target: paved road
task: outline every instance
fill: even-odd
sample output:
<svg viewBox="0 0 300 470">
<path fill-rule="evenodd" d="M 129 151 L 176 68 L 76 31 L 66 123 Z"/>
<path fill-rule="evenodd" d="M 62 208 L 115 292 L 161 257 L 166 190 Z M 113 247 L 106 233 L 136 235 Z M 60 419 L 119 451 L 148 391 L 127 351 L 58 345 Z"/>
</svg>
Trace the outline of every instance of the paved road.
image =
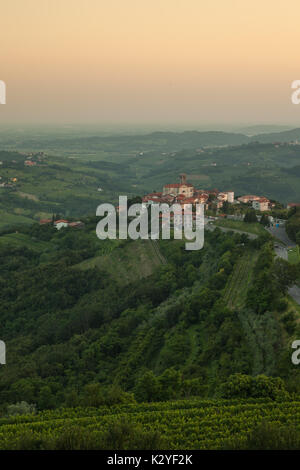
<svg viewBox="0 0 300 470">
<path fill-rule="evenodd" d="M 289 294 L 300 306 L 300 289 L 299 287 L 294 285 L 288 289 Z"/>
<path fill-rule="evenodd" d="M 284 227 L 269 227 L 267 229 L 271 235 L 283 242 L 286 246 L 290 247 L 294 247 L 296 246 L 295 242 L 294 242 L 291 240 L 289 238 Z"/>
<path fill-rule="evenodd" d="M 247 232 L 241 231 L 236 229 L 228 228 L 212 224 L 206 223 L 205 224 L 205 228 L 211 231 L 215 230 L 217 228 L 224 232 L 235 232 L 240 234 L 244 234 L 248 236 L 250 240 L 251 239 L 256 239 L 258 235 Z"/>
<path fill-rule="evenodd" d="M 277 256 L 287 261 L 288 261 L 288 255 L 287 248 L 284 246 L 283 246 L 277 245 L 279 246 L 275 246 L 275 252 Z"/>
</svg>

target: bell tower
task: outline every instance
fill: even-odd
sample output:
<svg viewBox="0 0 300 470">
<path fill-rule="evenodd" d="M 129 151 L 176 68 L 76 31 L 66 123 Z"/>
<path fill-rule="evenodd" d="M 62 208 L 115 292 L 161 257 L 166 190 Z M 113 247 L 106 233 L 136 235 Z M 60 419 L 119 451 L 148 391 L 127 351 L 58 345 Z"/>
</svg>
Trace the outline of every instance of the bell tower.
<svg viewBox="0 0 300 470">
<path fill-rule="evenodd" d="M 184 174 L 180 174 L 180 184 L 186 184 L 186 174 L 182 173 Z"/>
</svg>

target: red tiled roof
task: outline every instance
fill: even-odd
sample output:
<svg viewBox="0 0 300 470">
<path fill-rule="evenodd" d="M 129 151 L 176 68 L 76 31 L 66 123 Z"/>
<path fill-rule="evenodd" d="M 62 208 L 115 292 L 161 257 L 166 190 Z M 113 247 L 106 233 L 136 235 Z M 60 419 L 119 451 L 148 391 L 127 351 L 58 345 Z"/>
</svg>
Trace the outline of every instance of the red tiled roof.
<svg viewBox="0 0 300 470">
<path fill-rule="evenodd" d="M 162 192 L 156 192 L 154 193 L 150 193 L 145 195 L 144 197 L 150 197 L 155 196 L 159 197 L 162 196 Z"/>
<path fill-rule="evenodd" d="M 242 196 L 238 199 L 243 199 L 247 198 L 248 199 L 252 199 L 254 200 L 257 199 L 255 200 L 259 199 L 259 196 L 253 195 L 245 195 L 243 196 Z"/>
<path fill-rule="evenodd" d="M 52 219 L 42 219 L 38 222 L 41 224 L 47 224 L 52 222 Z"/>
<path fill-rule="evenodd" d="M 58 220 L 57 219 L 54 223 L 54 224 L 63 223 L 70 223 L 66 220 L 62 219 Z"/>
<path fill-rule="evenodd" d="M 261 203 L 264 202 L 269 202 L 269 200 L 267 198 L 263 197 L 262 197 L 257 201 Z"/>
<path fill-rule="evenodd" d="M 143 197 L 143 202 L 154 201 L 152 202 L 159 203 L 163 203 L 167 201 L 162 197 L 160 198 L 156 198 L 151 197 L 144 199 Z"/>
<path fill-rule="evenodd" d="M 81 225 L 83 225 L 83 222 L 79 221 L 75 222 L 73 222 L 69 223 L 70 228 L 71 227 L 75 227 Z"/>
<path fill-rule="evenodd" d="M 189 183 L 182 184 L 180 183 L 175 183 L 173 184 L 168 184 L 164 185 L 164 188 L 172 188 L 189 187 L 193 187 L 193 185 Z"/>
<path fill-rule="evenodd" d="M 188 204 L 192 204 L 198 201 L 198 198 L 196 197 L 188 197 L 190 198 L 186 198 L 182 201 L 183 205 L 184 203 Z"/>
</svg>

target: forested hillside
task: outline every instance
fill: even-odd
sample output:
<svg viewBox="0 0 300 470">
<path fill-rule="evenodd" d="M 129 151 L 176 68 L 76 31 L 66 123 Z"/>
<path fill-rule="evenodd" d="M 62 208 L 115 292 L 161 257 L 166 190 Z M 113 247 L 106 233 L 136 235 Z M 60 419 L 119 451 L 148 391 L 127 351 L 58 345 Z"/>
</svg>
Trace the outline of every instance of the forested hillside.
<svg viewBox="0 0 300 470">
<path fill-rule="evenodd" d="M 32 225 L 16 233 L 6 233 L 1 236 L 1 334 L 7 345 L 7 366 L 0 368 L 0 397 L 2 409 L 21 400 L 35 404 L 39 410 L 64 406 L 95 405 L 105 402 L 135 399 L 139 401 L 167 400 L 193 395 L 204 397 L 222 396 L 222 385 L 233 374 L 255 375 L 260 374 L 283 378 L 290 394 L 297 390 L 299 378 L 298 369 L 291 364 L 289 342 L 297 330 L 299 312 L 288 305 L 286 298 L 287 287 L 296 274 L 297 267 L 291 268 L 285 261 L 274 260 L 271 242 L 268 235 L 249 241 L 245 235 L 223 233 L 218 230 L 206 233 L 205 249 L 198 251 L 185 251 L 183 241 L 158 241 L 160 257 L 154 258 L 150 241 L 99 241 L 94 234 L 95 219 L 85 219 L 85 228 L 80 231 L 65 229 L 58 232 L 51 226 Z M 237 274 L 240 288 L 233 292 Z"/>
</svg>

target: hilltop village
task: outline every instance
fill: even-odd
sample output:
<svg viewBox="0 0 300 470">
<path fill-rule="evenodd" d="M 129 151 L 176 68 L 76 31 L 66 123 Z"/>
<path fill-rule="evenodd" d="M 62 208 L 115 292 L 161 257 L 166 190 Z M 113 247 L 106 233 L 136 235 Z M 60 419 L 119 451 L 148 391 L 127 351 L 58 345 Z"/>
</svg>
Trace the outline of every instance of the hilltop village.
<svg viewBox="0 0 300 470">
<path fill-rule="evenodd" d="M 196 189 L 192 184 L 187 182 L 187 177 L 185 174 L 181 174 L 179 183 L 168 184 L 164 185 L 162 192 L 156 192 L 147 194 L 141 199 L 145 207 L 155 203 L 166 203 L 170 205 L 174 203 L 180 204 L 183 208 L 185 204 L 204 204 L 205 210 L 216 209 L 221 209 L 225 207 L 225 205 L 234 204 L 238 205 L 243 204 L 251 205 L 254 210 L 261 212 L 270 211 L 275 207 L 276 203 L 263 196 L 251 195 L 247 195 L 241 196 L 235 199 L 234 191 L 220 191 L 216 189 L 208 190 Z M 299 205 L 296 203 L 291 203 L 286 207 L 288 208 Z"/>
</svg>

